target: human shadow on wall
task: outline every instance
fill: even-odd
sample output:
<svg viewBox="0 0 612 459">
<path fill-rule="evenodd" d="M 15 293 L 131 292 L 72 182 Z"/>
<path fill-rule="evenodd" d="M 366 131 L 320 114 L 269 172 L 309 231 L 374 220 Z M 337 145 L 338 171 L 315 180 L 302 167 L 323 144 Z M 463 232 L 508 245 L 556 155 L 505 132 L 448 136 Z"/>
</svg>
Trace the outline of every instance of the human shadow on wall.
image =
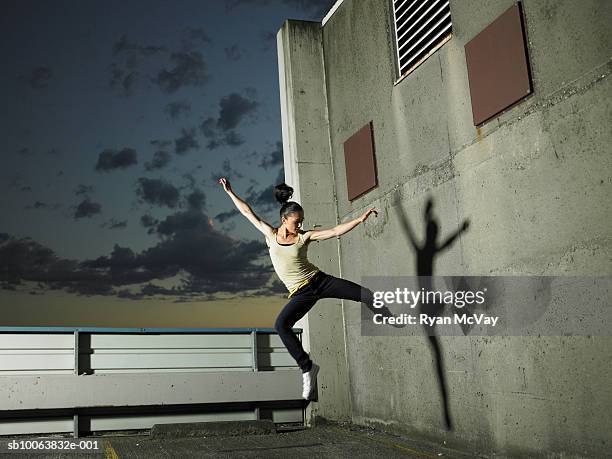
<svg viewBox="0 0 612 459">
<path fill-rule="evenodd" d="M 396 196 L 397 209 L 400 224 L 410 244 L 416 255 L 416 271 L 419 278 L 419 289 L 432 290 L 432 277 L 434 273 L 434 264 L 436 256 L 441 252 L 451 247 L 461 233 L 469 229 L 469 219 L 464 220 L 460 228 L 450 235 L 445 241 L 440 244 L 438 242 L 439 224 L 433 213 L 434 202 L 433 198 L 428 197 L 424 211 L 424 216 L 426 240 L 420 245 Z M 423 325 L 425 329 L 434 358 L 436 372 L 438 377 L 439 387 L 442 398 L 443 413 L 445 424 L 448 430 L 452 430 L 452 421 L 449 409 L 447 384 L 444 372 L 443 357 L 440 341 L 436 333 L 435 325 Z M 444 307 L 444 303 L 428 302 L 419 302 L 420 313 L 426 314 L 430 317 L 439 317 Z"/>
</svg>

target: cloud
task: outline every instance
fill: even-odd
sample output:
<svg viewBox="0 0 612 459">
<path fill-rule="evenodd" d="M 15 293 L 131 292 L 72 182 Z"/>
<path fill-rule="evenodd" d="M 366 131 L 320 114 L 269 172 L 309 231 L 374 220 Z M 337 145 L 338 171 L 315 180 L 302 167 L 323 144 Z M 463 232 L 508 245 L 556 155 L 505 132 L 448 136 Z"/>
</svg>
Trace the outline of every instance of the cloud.
<svg viewBox="0 0 612 459">
<path fill-rule="evenodd" d="M 269 212 L 281 207 L 274 196 L 274 189 L 277 184 L 273 184 L 262 190 L 256 191 L 253 186 L 247 189 L 245 200 L 260 212 Z"/>
<path fill-rule="evenodd" d="M 152 140 L 151 139 L 150 144 L 162 149 L 169 147 L 171 144 L 172 146 L 172 141 L 168 140 Z"/>
<path fill-rule="evenodd" d="M 163 292 L 169 295 L 184 295 L 223 292 L 238 292 L 247 289 L 260 289 L 264 287 L 272 274 L 270 266 L 263 266 L 253 263 L 265 253 L 265 245 L 257 241 L 238 241 L 214 230 L 207 215 L 196 210 L 179 211 L 167 217 L 157 224 L 155 231 L 163 238 L 158 244 L 138 254 L 130 249 L 116 245 L 111 255 L 83 263 L 83 267 L 90 269 L 110 271 L 115 284 L 127 285 L 139 281 L 168 278 L 183 272 L 188 275 L 181 286 Z M 161 294 L 160 290 L 150 287 L 149 295 Z M 148 296 L 146 291 L 142 291 L 135 298 Z"/>
<path fill-rule="evenodd" d="M 178 295 L 179 291 L 176 287 L 168 288 L 148 283 L 141 287 L 140 292 L 132 292 L 127 289 L 118 290 L 116 294 L 120 298 L 128 299 L 133 300 L 141 300 L 147 297 L 164 295 L 162 296 L 173 296 Z"/>
<path fill-rule="evenodd" d="M 181 113 L 189 113 L 191 110 L 191 106 L 188 102 L 183 100 L 184 101 L 177 101 L 167 104 L 164 110 L 173 120 L 177 119 Z"/>
<path fill-rule="evenodd" d="M 38 89 L 43 89 L 47 88 L 50 80 L 53 76 L 53 71 L 48 67 L 42 66 L 38 66 L 32 70 L 27 78 L 27 81 L 31 88 Z"/>
<path fill-rule="evenodd" d="M 200 146 L 196 138 L 196 131 L 194 127 L 188 130 L 182 127 L 181 132 L 182 134 L 180 138 L 175 139 L 175 154 L 183 154 L 192 149 L 198 149 Z"/>
<path fill-rule="evenodd" d="M 242 51 L 238 45 L 234 44 L 229 47 L 224 48 L 225 53 L 228 60 L 233 61 L 237 61 L 241 59 L 242 57 Z"/>
<path fill-rule="evenodd" d="M 232 221 L 233 222 L 228 222 L 226 223 L 221 227 L 223 232 L 225 233 L 229 233 L 235 229 L 237 225 L 236 224 L 236 223 Z"/>
<path fill-rule="evenodd" d="M 155 233 L 155 228 L 159 222 L 159 220 L 155 219 L 151 214 L 146 214 L 141 216 L 140 221 L 141 225 L 146 228 L 147 228 L 147 234 L 151 234 Z"/>
<path fill-rule="evenodd" d="M 120 151 L 109 149 L 105 150 L 99 155 L 97 164 L 95 168 L 96 171 L 109 171 L 117 169 L 124 169 L 132 165 L 137 164 L 137 154 L 135 150 L 130 148 L 125 148 Z"/>
<path fill-rule="evenodd" d="M 76 196 L 87 195 L 93 192 L 93 186 L 84 185 L 80 183 L 74 193 L 75 193 Z"/>
<path fill-rule="evenodd" d="M 187 205 L 190 210 L 195 210 L 200 211 L 204 209 L 206 205 L 206 199 L 205 195 L 202 191 L 198 189 L 194 189 L 188 196 L 187 194 L 186 201 Z"/>
<path fill-rule="evenodd" d="M 176 207 L 179 201 L 180 195 L 179 190 L 171 184 L 161 179 L 157 179 L 139 178 L 137 184 L 138 184 L 136 192 L 142 201 L 154 205 L 165 206 L 171 208 Z"/>
<path fill-rule="evenodd" d="M 261 154 L 260 153 L 256 151 L 253 151 L 249 153 L 245 153 L 243 156 L 244 161 L 249 165 L 251 165 L 253 164 L 251 160 L 254 158 L 261 158 Z"/>
<path fill-rule="evenodd" d="M 2 233 L 6 235 L 0 246 L 0 279 L 4 282 L 10 282 L 18 284 L 22 280 L 42 280 L 33 278 L 32 273 L 37 272 L 41 274 L 50 269 L 59 268 L 60 263 L 64 269 L 76 266 L 68 261 L 60 262 L 52 250 L 34 241 L 28 237 L 20 239 L 16 239 L 8 236 L 8 234 Z"/>
<path fill-rule="evenodd" d="M 211 293 L 217 291 L 237 292 L 245 289 L 262 287 L 271 274 L 269 267 L 263 268 L 253 262 L 265 253 L 265 245 L 258 241 L 238 241 L 214 230 L 207 215 L 191 210 L 170 215 L 158 225 L 157 232 L 165 236 L 162 242 L 156 246 L 143 252 L 141 257 L 148 264 L 155 264 L 163 259 L 163 266 L 179 265 L 191 275 L 185 286 L 185 290 Z"/>
<path fill-rule="evenodd" d="M 234 147 L 244 144 L 244 139 L 235 131 L 231 130 L 224 133 L 216 129 L 217 124 L 215 118 L 208 118 L 201 124 L 200 129 L 209 140 L 206 146 L 209 150 L 213 150 L 221 146 L 226 145 Z"/>
<path fill-rule="evenodd" d="M 212 39 L 208 35 L 203 28 L 186 28 L 184 31 L 185 36 L 182 38 L 182 42 L 183 50 L 188 52 L 193 50 L 199 44 L 203 44 L 207 45 L 212 43 Z"/>
<path fill-rule="evenodd" d="M 183 128 L 181 130 L 181 136 L 174 141 L 175 145 L 175 154 L 183 154 L 192 149 L 198 149 L 200 146 L 197 140 L 196 135 L 196 128 L 187 129 Z"/>
<path fill-rule="evenodd" d="M 157 233 L 166 236 L 170 236 L 176 233 L 181 232 L 205 228 L 210 225 L 209 224 L 205 215 L 201 212 L 189 210 L 190 211 L 183 211 L 167 216 L 164 220 L 160 221 L 156 228 Z"/>
<path fill-rule="evenodd" d="M 259 214 L 272 212 L 278 210 L 280 206 L 274 195 L 274 189 L 277 184 L 284 182 L 284 171 L 281 167 L 277 176 L 274 182 L 270 185 L 262 190 L 255 189 L 256 183 L 255 181 L 245 192 L 245 201 L 249 203 Z"/>
<path fill-rule="evenodd" d="M 145 56 L 150 56 L 158 54 L 168 52 L 167 48 L 160 46 L 143 46 L 129 40 L 126 34 L 123 34 L 119 41 L 114 44 L 112 50 L 115 56 L 125 53 L 136 53 Z"/>
<path fill-rule="evenodd" d="M 155 84 L 165 93 L 173 93 L 184 87 L 200 87 L 206 84 L 210 78 L 207 64 L 201 52 L 195 48 L 203 44 L 208 44 L 212 42 L 204 30 L 200 28 L 186 28 L 182 40 L 182 50 L 171 52 L 168 48 L 161 46 L 146 46 L 130 41 L 125 34 L 112 47 L 114 57 L 120 59 L 119 63 L 113 62 L 109 67 L 111 74 L 110 84 L 111 88 L 120 90 L 123 95 L 128 96 L 132 95 L 137 81 L 139 77 L 143 59 L 159 56 L 169 59 L 169 68 L 162 67 L 153 78 L 149 77 L 150 81 Z M 168 108 L 172 113 L 176 113 L 173 107 Z"/>
<path fill-rule="evenodd" d="M 267 155 L 263 157 L 259 165 L 259 167 L 266 169 L 277 166 L 283 164 L 283 147 L 282 142 L 278 141 L 276 143 L 276 148 L 271 152 Z"/>
<path fill-rule="evenodd" d="M 232 210 L 225 212 L 220 213 L 215 216 L 214 219 L 222 223 L 231 218 L 235 216 L 240 215 L 240 212 L 236 209 L 232 209 Z"/>
<path fill-rule="evenodd" d="M 193 189 L 194 188 L 196 187 L 196 180 L 193 174 L 188 172 L 182 175 L 182 177 L 186 179 L 189 183 L 187 186 Z"/>
<path fill-rule="evenodd" d="M 216 136 L 216 121 L 213 117 L 209 117 L 201 124 L 200 128 L 205 137 L 210 138 L 212 138 Z"/>
<path fill-rule="evenodd" d="M 146 46 L 130 41 L 125 34 L 112 46 L 112 52 L 115 57 L 124 59 L 123 65 L 112 62 L 109 67 L 111 72 L 110 88 L 119 89 L 124 96 L 131 96 L 138 78 L 142 58 L 147 58 L 158 55 L 164 55 L 168 53 L 168 49 L 162 46 Z"/>
<path fill-rule="evenodd" d="M 119 229 L 126 228 L 127 226 L 127 220 L 121 221 L 117 221 L 116 219 L 112 218 L 109 221 L 105 222 L 100 225 L 101 228 L 115 229 Z"/>
<path fill-rule="evenodd" d="M 227 157 L 223 162 L 222 165 L 222 169 L 225 174 L 241 178 L 244 176 L 234 169 L 232 169 L 230 161 Z"/>
<path fill-rule="evenodd" d="M 24 209 L 49 209 L 56 210 L 62 207 L 62 204 L 57 203 L 55 204 L 48 204 L 44 202 L 38 201 L 36 201 L 33 205 L 29 205 L 24 207 Z"/>
<path fill-rule="evenodd" d="M 116 244 L 110 254 L 81 262 L 60 258 L 50 249 L 28 238 L 13 239 L 6 233 L 0 233 L 0 281 L 3 289 L 15 290 L 25 282 L 36 282 L 42 288 L 89 296 L 93 295 L 116 296 L 124 298 L 139 299 L 155 296 L 169 296 L 181 300 L 188 298 L 199 298 L 220 293 L 235 293 L 253 290 L 258 294 L 271 293 L 270 284 L 273 273 L 271 264 L 261 265 L 261 259 L 266 253 L 266 246 L 260 241 L 239 241 L 215 230 L 209 217 L 200 211 L 191 209 L 173 214 L 158 223 L 155 231 L 161 238 L 159 242 L 139 253 L 129 248 Z M 181 283 L 171 288 L 155 286 L 152 282 L 157 279 L 163 280 L 181 275 Z M 126 286 L 135 286 L 139 291 L 126 290 Z"/>
<path fill-rule="evenodd" d="M 147 171 L 158 170 L 163 168 L 167 166 L 170 162 L 171 156 L 168 152 L 162 150 L 155 152 L 152 161 L 145 163 L 145 168 Z"/>
<path fill-rule="evenodd" d="M 232 146 L 238 146 L 244 143 L 244 139 L 236 132 L 232 130 L 227 132 L 223 138 L 223 142 L 227 145 Z"/>
<path fill-rule="evenodd" d="M 227 177 L 230 181 L 234 178 L 243 178 L 243 174 L 236 170 L 231 167 L 230 159 L 225 158 L 222 164 L 222 172 L 213 172 L 211 175 L 211 180 L 215 183 L 221 177 Z"/>
<path fill-rule="evenodd" d="M 219 117 L 217 120 L 217 126 L 224 131 L 227 131 L 236 127 L 247 115 L 255 113 L 259 104 L 258 102 L 242 96 L 237 93 L 232 93 L 220 99 L 220 110 Z"/>
<path fill-rule="evenodd" d="M 137 78 L 138 72 L 134 70 L 135 71 L 128 72 L 118 66 L 114 63 L 110 64 L 111 75 L 111 79 L 108 85 L 113 89 L 119 89 L 124 96 L 131 96 L 133 93 L 134 86 Z"/>
<path fill-rule="evenodd" d="M 38 201 L 36 201 L 33 205 L 29 206 L 25 206 L 24 209 L 34 209 L 45 208 L 49 206 L 45 203 Z"/>
<path fill-rule="evenodd" d="M 209 141 L 207 145 L 208 149 L 212 150 L 224 145 L 235 147 L 244 143 L 244 139 L 234 130 L 247 117 L 255 118 L 259 103 L 253 99 L 256 91 L 252 88 L 245 89 L 246 97 L 234 92 L 222 98 L 219 103 L 219 114 L 217 118 L 210 117 L 203 121 L 199 128 L 203 134 Z"/>
<path fill-rule="evenodd" d="M 205 62 L 201 53 L 197 51 L 189 52 L 176 52 L 171 54 L 171 59 L 175 66 L 170 70 L 162 69 L 152 81 L 158 84 L 161 90 L 167 93 L 174 93 L 179 89 L 186 86 L 199 87 L 203 86 L 209 81 L 209 77 L 207 63 Z"/>
<path fill-rule="evenodd" d="M 90 218 L 95 215 L 101 213 L 101 207 L 100 203 L 92 202 L 88 197 L 81 202 L 77 205 L 76 210 L 74 214 L 74 219 L 85 218 Z"/>
</svg>

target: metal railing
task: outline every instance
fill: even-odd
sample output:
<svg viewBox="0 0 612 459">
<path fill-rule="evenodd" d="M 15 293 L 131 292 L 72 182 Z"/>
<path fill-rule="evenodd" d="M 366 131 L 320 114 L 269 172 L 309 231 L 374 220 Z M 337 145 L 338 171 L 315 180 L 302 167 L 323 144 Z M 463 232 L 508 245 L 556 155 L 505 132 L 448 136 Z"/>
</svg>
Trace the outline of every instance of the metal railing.
<svg viewBox="0 0 612 459">
<path fill-rule="evenodd" d="M 83 432 L 150 428 L 154 423 L 194 422 L 210 420 L 271 419 L 275 422 L 304 422 L 304 403 L 301 397 L 301 372 L 273 329 L 261 328 L 118 328 L 76 327 L 0 327 L 0 422 L 0 435 L 27 433 L 72 432 L 76 438 Z M 294 329 L 300 337 L 302 329 Z"/>
</svg>

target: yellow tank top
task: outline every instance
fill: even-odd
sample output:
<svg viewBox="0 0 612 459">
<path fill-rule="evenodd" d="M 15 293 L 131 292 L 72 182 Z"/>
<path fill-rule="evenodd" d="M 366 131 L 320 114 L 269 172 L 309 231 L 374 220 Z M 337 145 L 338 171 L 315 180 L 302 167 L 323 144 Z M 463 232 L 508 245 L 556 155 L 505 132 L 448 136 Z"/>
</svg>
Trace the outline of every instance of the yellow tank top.
<svg viewBox="0 0 612 459">
<path fill-rule="evenodd" d="M 272 241 L 266 237 L 266 243 L 269 249 L 270 257 L 274 268 L 278 276 L 290 292 L 289 297 L 300 287 L 308 282 L 319 270 L 316 266 L 309 262 L 307 258 L 307 252 L 310 241 L 305 242 L 303 236 L 303 231 L 300 229 L 296 243 L 288 245 L 282 245 L 277 242 L 275 230 Z"/>
</svg>

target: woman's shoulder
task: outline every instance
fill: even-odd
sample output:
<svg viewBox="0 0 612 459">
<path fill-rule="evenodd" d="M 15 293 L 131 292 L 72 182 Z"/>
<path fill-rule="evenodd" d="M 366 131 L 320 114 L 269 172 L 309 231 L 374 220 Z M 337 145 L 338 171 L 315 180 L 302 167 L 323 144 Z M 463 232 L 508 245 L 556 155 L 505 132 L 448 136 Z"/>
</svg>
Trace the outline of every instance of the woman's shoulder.
<svg viewBox="0 0 612 459">
<path fill-rule="evenodd" d="M 305 230 L 301 229 L 298 231 L 299 237 L 305 242 L 303 243 L 310 242 L 310 237 L 312 233 L 312 230 Z"/>
<path fill-rule="evenodd" d="M 272 232 L 271 235 L 265 234 L 264 235 L 265 242 L 268 243 L 268 241 L 272 242 L 271 238 L 276 238 L 276 236 L 278 228 L 272 228 Z"/>
</svg>

